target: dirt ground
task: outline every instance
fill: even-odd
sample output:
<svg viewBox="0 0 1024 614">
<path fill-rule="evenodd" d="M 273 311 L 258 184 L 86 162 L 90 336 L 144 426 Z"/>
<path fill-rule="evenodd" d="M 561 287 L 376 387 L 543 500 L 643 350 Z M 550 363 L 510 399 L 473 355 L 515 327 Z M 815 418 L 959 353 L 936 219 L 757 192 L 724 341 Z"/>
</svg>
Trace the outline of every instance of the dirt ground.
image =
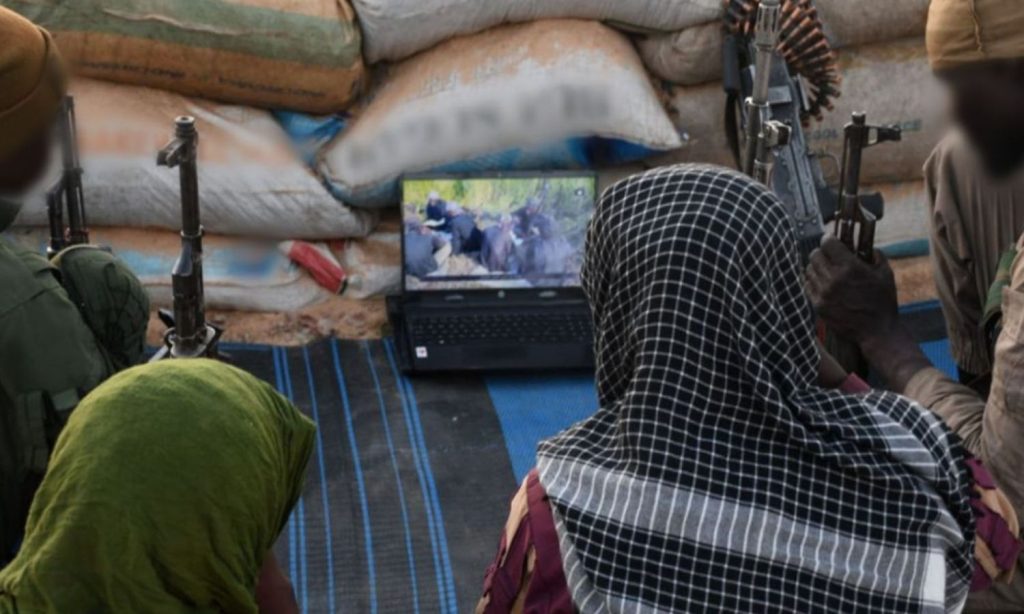
<svg viewBox="0 0 1024 614">
<path fill-rule="evenodd" d="M 387 319 L 383 298 L 377 299 L 356 300 L 333 297 L 323 302 L 293 313 L 220 311 L 212 311 L 207 314 L 210 321 L 225 328 L 224 340 L 229 342 L 256 343 L 286 346 L 301 346 L 322 338 L 333 336 L 351 339 L 380 338 L 383 334 Z M 148 341 L 151 345 L 160 345 L 165 328 L 153 312 L 150 321 Z"/>
<path fill-rule="evenodd" d="M 353 339 L 379 338 L 386 333 L 387 321 L 383 297 L 357 300 L 334 297 L 326 301 L 294 313 L 252 313 L 232 311 L 211 311 L 208 316 L 214 322 L 225 327 L 225 340 L 230 342 L 259 343 L 288 346 L 299 346 L 330 336 Z M 929 257 L 893 261 L 899 292 L 900 304 L 935 299 L 934 282 Z M 155 345 L 161 344 L 164 327 L 154 313 L 150 323 L 149 343 Z"/>
</svg>

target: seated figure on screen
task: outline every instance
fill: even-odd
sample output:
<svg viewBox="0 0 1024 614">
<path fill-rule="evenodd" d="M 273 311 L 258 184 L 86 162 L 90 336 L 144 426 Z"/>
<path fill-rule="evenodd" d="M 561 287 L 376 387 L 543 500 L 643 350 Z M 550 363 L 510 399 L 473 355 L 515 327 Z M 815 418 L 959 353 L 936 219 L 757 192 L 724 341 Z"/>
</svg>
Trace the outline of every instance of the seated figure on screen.
<svg viewBox="0 0 1024 614">
<path fill-rule="evenodd" d="M 516 210 L 512 214 L 515 220 L 515 233 L 520 239 L 524 239 L 530 235 L 533 224 L 534 217 L 539 213 L 541 206 L 540 198 L 534 197 L 529 198 L 524 206 Z"/>
<path fill-rule="evenodd" d="M 512 271 L 515 244 L 513 234 L 513 220 L 511 215 L 505 214 L 500 217 L 498 222 L 486 228 L 483 232 L 484 236 L 481 251 L 481 263 L 492 273 L 499 272 L 503 273 Z"/>
<path fill-rule="evenodd" d="M 478 227 L 474 216 L 457 203 L 451 202 L 447 204 L 447 224 L 451 235 L 452 253 L 456 255 L 464 255 L 475 259 L 481 250 L 483 234 Z"/>
<path fill-rule="evenodd" d="M 438 271 L 451 253 L 451 244 L 438 234 L 416 219 L 405 222 L 404 257 L 407 274 L 422 278 Z"/>
<path fill-rule="evenodd" d="M 517 250 L 522 274 L 527 275 L 548 275 L 566 273 L 569 269 L 569 261 L 573 250 L 561 232 L 558 223 L 548 215 L 538 212 L 532 216 L 528 234 L 519 245 Z"/>
<path fill-rule="evenodd" d="M 449 232 L 448 204 L 440 196 L 438 192 L 434 191 L 428 195 L 425 211 L 425 224 L 434 230 L 440 232 Z"/>
</svg>

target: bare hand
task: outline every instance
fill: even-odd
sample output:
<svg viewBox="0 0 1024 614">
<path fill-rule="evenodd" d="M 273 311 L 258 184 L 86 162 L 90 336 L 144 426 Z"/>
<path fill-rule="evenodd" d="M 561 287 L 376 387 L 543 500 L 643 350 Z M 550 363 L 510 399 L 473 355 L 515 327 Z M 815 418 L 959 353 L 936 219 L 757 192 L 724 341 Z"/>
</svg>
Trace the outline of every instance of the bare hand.
<svg viewBox="0 0 1024 614">
<path fill-rule="evenodd" d="M 841 242 L 830 236 L 811 256 L 807 277 L 807 289 L 814 307 L 827 326 L 841 336 L 860 344 L 873 335 L 885 335 L 898 324 L 898 307 L 895 278 L 887 259 L 879 252 L 875 251 L 875 262 L 871 264 L 863 262 Z"/>
</svg>

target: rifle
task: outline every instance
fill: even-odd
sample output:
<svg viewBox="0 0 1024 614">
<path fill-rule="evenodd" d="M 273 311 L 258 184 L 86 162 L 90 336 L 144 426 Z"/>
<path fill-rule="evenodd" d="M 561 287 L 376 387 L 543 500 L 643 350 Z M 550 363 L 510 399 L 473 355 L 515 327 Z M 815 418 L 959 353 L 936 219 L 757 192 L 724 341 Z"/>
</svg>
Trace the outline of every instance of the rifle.
<svg viewBox="0 0 1024 614">
<path fill-rule="evenodd" d="M 859 245 L 873 256 L 874 223 L 884 215 L 884 202 L 880 194 L 859 194 L 861 155 L 864 148 L 886 140 L 898 140 L 899 128 L 870 127 L 858 122 L 856 113 L 847 129 L 840 190 L 834 190 L 827 184 L 818 156 L 810 151 L 803 129 L 803 121 L 828 106 L 828 98 L 837 94 L 819 67 L 817 76 L 821 81 L 812 103 L 802 78 L 795 74 L 779 52 L 780 0 L 761 0 L 758 6 L 752 41 L 741 26 L 727 32 L 724 41 L 724 86 L 728 96 L 726 108 L 726 131 L 735 157 L 741 170 L 769 187 L 785 205 L 793 224 L 802 263 L 806 265 L 812 252 L 819 247 L 829 221 L 836 220 L 840 237 L 852 236 L 853 227 L 860 224 Z M 865 373 L 865 363 L 856 347 L 825 332 L 826 346 L 848 371 Z M 803 64 L 824 65 L 829 54 Z M 807 23 L 790 15 L 780 21 Z M 748 19 L 731 11 L 729 19 Z M 801 10 L 814 11 L 808 1 Z M 857 251 L 851 239 L 847 245 Z"/>
<path fill-rule="evenodd" d="M 854 112 L 850 123 L 844 127 L 844 148 L 841 166 L 841 182 L 839 192 L 839 205 L 835 217 L 835 234 L 854 254 L 871 265 L 875 262 L 874 248 L 876 216 L 862 205 L 859 189 L 863 150 L 885 141 L 901 141 L 901 130 L 898 126 L 884 127 L 866 125 L 866 114 Z M 843 367 L 866 378 L 869 370 L 869 365 L 857 346 L 835 335 L 826 334 L 824 341 L 825 347 Z"/>
<path fill-rule="evenodd" d="M 83 172 L 80 165 L 74 102 L 71 95 L 64 97 L 60 105 L 57 124 L 59 141 L 61 149 L 62 172 L 60 177 L 46 193 L 46 197 L 50 236 L 47 254 L 51 258 L 70 245 L 89 244 L 89 233 L 87 227 L 82 179 Z M 64 227 L 64 214 L 65 208 L 67 212 L 68 226 Z"/>
<path fill-rule="evenodd" d="M 788 66 L 775 50 L 778 35 L 777 18 L 760 18 L 761 13 L 778 11 L 778 0 L 765 1 L 759 5 L 754 43 L 739 34 L 727 33 L 724 40 L 724 87 L 728 96 L 726 108 L 726 132 L 740 169 L 772 190 L 785 205 L 793 224 L 802 260 L 806 263 L 810 255 L 820 244 L 825 232 L 825 222 L 835 208 L 835 197 L 826 182 L 819 161 L 810 154 L 801 119 L 809 104 L 802 82 L 791 75 Z"/>
<path fill-rule="evenodd" d="M 202 259 L 202 245 L 203 229 L 201 225 L 197 172 L 197 156 L 198 134 L 193 117 L 182 116 L 175 119 L 175 137 L 157 154 L 157 165 L 170 168 L 179 167 L 182 211 L 181 252 L 172 272 L 173 316 L 161 311 L 161 317 L 170 328 L 165 334 L 165 345 L 152 359 L 217 357 L 217 344 L 223 332 L 221 328 L 206 322 Z"/>
<path fill-rule="evenodd" d="M 899 126 L 871 126 L 866 124 L 866 114 L 854 112 L 850 123 L 844 127 L 844 144 L 839 205 L 836 217 L 835 234 L 846 246 L 867 263 L 874 263 L 874 248 L 875 228 L 877 219 L 873 213 L 862 206 L 859 193 L 862 156 L 865 149 L 884 142 L 898 142 L 903 137 Z"/>
</svg>

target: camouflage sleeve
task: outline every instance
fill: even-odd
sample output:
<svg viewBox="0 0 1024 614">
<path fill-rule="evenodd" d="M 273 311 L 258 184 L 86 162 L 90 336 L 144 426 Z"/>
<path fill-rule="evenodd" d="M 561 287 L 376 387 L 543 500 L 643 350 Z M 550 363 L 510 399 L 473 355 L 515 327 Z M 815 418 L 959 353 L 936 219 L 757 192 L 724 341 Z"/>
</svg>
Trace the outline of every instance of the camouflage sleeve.
<svg viewBox="0 0 1024 614">
<path fill-rule="evenodd" d="M 38 428 L 45 424 L 47 439 L 53 438 L 60 425 L 53 422 L 76 405 L 79 397 L 102 381 L 109 372 L 107 362 L 77 309 L 71 302 L 55 277 L 48 262 L 41 257 L 0 246 L 0 283 L 10 284 L 15 290 L 0 298 L 0 347 L 5 348 L 0 360 L 0 397 L 15 406 L 7 409 L 14 413 L 23 437 L 32 431 L 31 438 L 38 439 Z M 30 459 L 32 465 L 38 465 L 40 459 L 36 456 Z"/>
<path fill-rule="evenodd" d="M 913 376 L 904 393 L 938 414 L 952 431 L 958 434 L 970 452 L 981 458 L 1019 513 L 1024 513 L 1024 477 L 1019 469 L 1024 465 L 1024 450 L 1021 446 L 1024 437 L 1024 330 L 1024 254 L 1015 264 L 1012 285 L 1003 292 L 1003 327 L 996 346 L 992 388 L 987 402 L 971 389 L 952 380 L 936 369 L 926 369 Z"/>
</svg>

